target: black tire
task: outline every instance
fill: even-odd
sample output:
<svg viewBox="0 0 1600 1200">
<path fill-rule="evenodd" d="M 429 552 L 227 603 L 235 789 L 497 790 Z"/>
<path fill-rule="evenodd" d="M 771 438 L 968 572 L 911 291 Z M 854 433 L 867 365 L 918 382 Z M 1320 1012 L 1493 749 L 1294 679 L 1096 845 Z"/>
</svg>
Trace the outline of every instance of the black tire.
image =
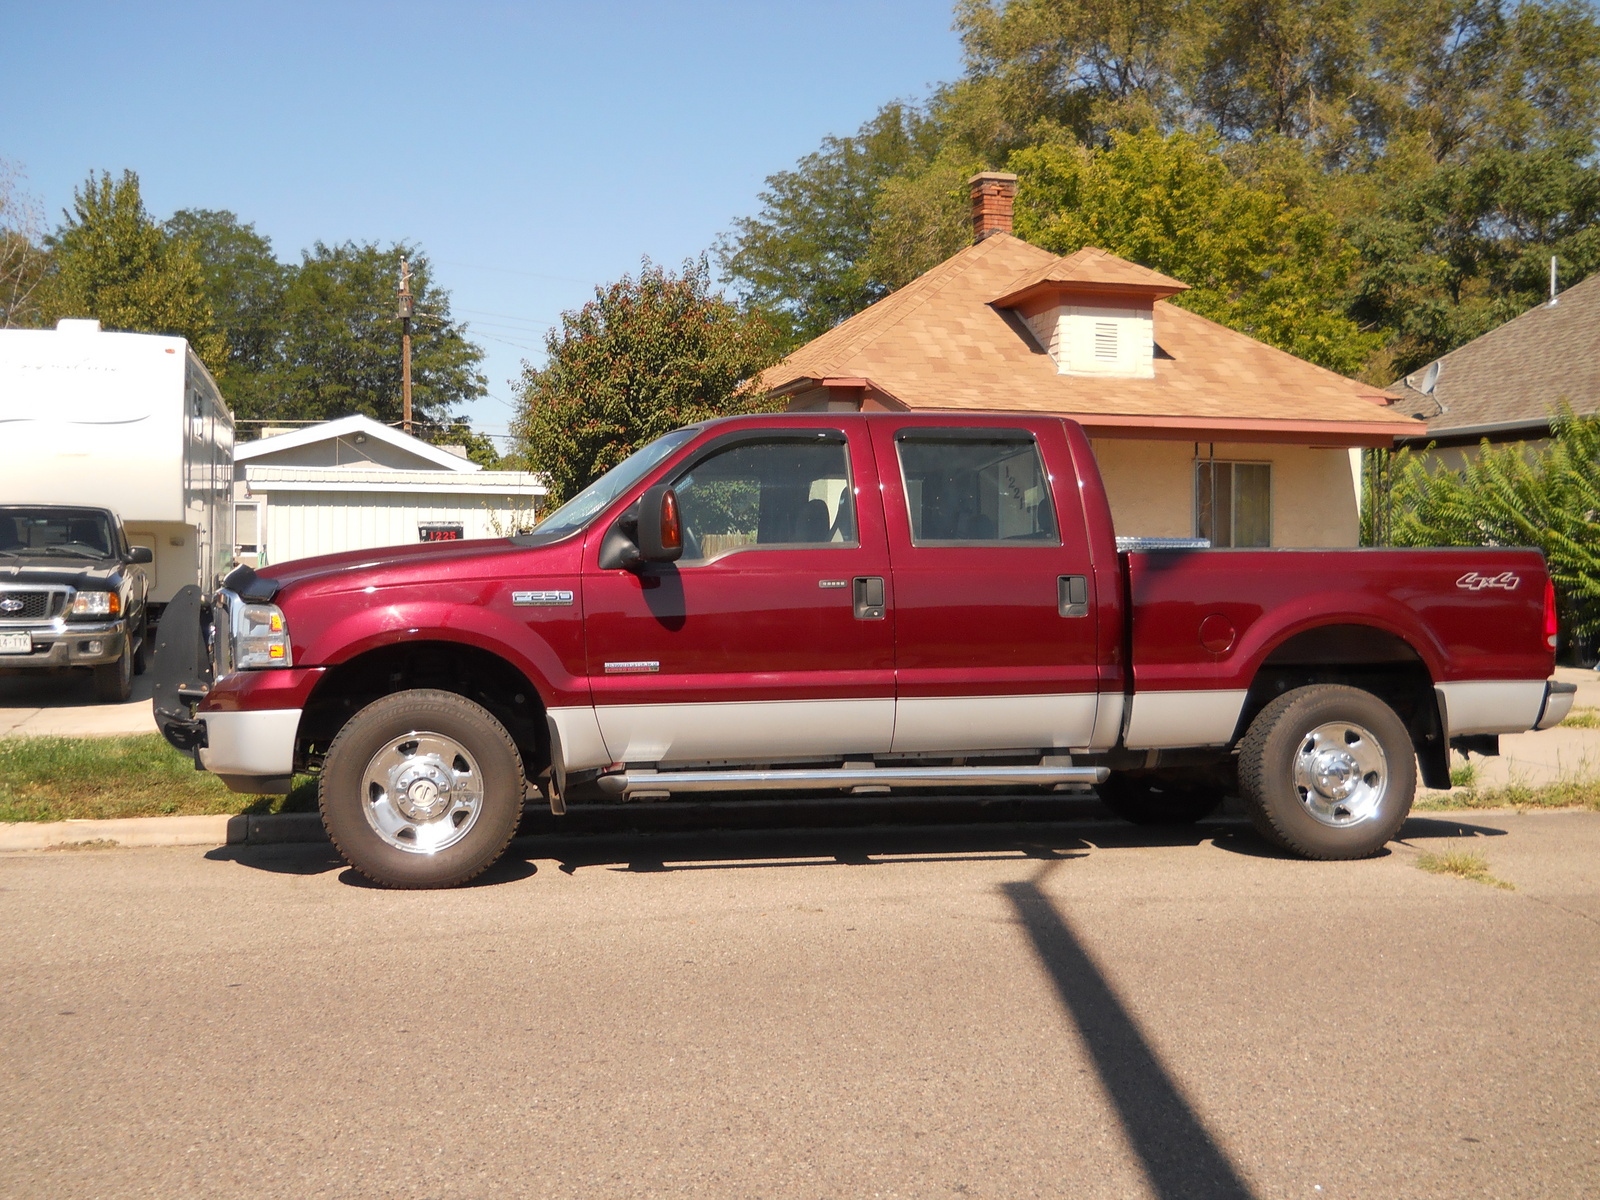
<svg viewBox="0 0 1600 1200">
<path fill-rule="evenodd" d="M 121 653 L 114 662 L 92 667 L 94 698 L 101 703 L 124 703 L 130 699 L 134 666 L 134 658 L 131 633 L 124 635 Z"/>
<path fill-rule="evenodd" d="M 149 656 L 149 630 L 148 617 L 144 616 L 141 620 L 138 639 L 133 658 L 133 674 L 137 676 L 143 675 L 147 669 Z"/>
<path fill-rule="evenodd" d="M 407 889 L 455 887 L 479 875 L 498 859 L 516 831 L 524 802 L 524 768 L 518 749 L 500 722 L 483 707 L 455 693 L 421 689 L 395 693 L 365 706 L 338 732 L 326 754 L 319 790 L 319 806 L 325 828 L 338 850 L 355 870 L 382 886 Z M 439 816 L 417 819 L 404 805 L 445 804 Z M 449 808 L 475 787 L 480 797 L 472 808 Z M 447 756 L 452 760 L 447 770 L 439 765 Z M 429 840 L 443 843 L 430 850 Z"/>
<path fill-rule="evenodd" d="M 1272 844 L 1302 857 L 1324 860 L 1355 859 L 1374 855 L 1397 833 L 1410 810 L 1416 787 L 1416 753 L 1406 728 L 1390 706 L 1371 693 L 1348 686 L 1326 684 L 1296 688 L 1273 701 L 1255 718 L 1241 743 L 1238 763 L 1240 794 L 1258 831 Z"/>
<path fill-rule="evenodd" d="M 1206 778 L 1187 778 L 1181 773 L 1159 772 L 1120 772 L 1113 772 L 1107 780 L 1096 788 L 1102 803 L 1117 816 L 1138 825 L 1155 826 L 1191 825 L 1214 812 L 1225 799 L 1226 789 L 1213 780 Z"/>
</svg>

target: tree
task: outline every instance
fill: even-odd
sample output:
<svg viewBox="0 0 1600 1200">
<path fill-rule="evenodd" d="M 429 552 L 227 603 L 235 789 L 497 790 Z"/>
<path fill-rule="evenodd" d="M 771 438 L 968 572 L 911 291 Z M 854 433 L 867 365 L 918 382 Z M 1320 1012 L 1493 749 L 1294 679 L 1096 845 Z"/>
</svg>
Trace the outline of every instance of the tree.
<svg viewBox="0 0 1600 1200">
<path fill-rule="evenodd" d="M 1065 144 L 1018 151 L 1009 165 L 1019 176 L 1017 229 L 1026 240 L 1063 255 L 1092 244 L 1191 284 L 1173 303 L 1333 370 L 1353 375 L 1383 339 L 1364 332 L 1340 310 L 1355 258 L 1327 216 L 1294 206 L 1268 182 L 1254 185 L 1234 177 L 1211 139 L 1149 131 L 1113 134 L 1109 148 L 1089 150 Z"/>
<path fill-rule="evenodd" d="M 412 343 L 413 411 L 418 422 L 448 423 L 452 408 L 486 392 L 486 380 L 477 369 L 484 352 L 465 337 L 465 327 L 451 320 L 449 294 L 433 285 L 429 260 L 413 245 L 346 242 L 332 247 L 318 241 L 289 272 L 277 315 L 281 331 L 277 356 L 260 379 L 260 388 L 236 401 L 236 414 L 249 419 L 324 420 L 359 413 L 393 425 L 402 419 L 400 322 L 396 315 L 396 283 L 401 256 L 410 258 L 416 313 Z"/>
<path fill-rule="evenodd" d="M 30 323 L 34 315 L 36 294 L 47 268 L 47 256 L 41 243 L 44 236 L 42 214 L 37 202 L 22 190 L 20 172 L 4 160 L 0 160 L 0 328 L 24 327 Z"/>
<path fill-rule="evenodd" d="M 888 104 L 852 138 L 825 138 L 820 149 L 801 159 L 795 169 L 769 176 L 758 216 L 735 221 L 733 233 L 724 237 L 718 249 L 726 280 L 735 282 L 750 303 L 767 309 L 792 344 L 809 340 L 892 290 L 871 275 L 865 266 L 873 229 L 875 197 L 882 183 L 918 157 L 929 131 L 919 113 L 905 105 Z"/>
<path fill-rule="evenodd" d="M 228 211 L 185 209 L 174 213 L 161 227 L 170 238 L 189 244 L 200 266 L 206 299 L 228 344 L 228 363 L 223 391 L 236 411 L 257 411 L 269 404 L 269 395 L 264 393 L 265 379 L 278 360 L 282 335 L 280 312 L 290 270 L 276 259 L 269 239 Z"/>
<path fill-rule="evenodd" d="M 1387 466 L 1393 492 L 1382 499 L 1391 508 L 1391 538 L 1397 546 L 1439 546 L 1536 547 L 1545 555 L 1557 592 L 1564 628 L 1587 640 L 1600 633 L 1600 416 L 1577 416 L 1565 405 L 1553 417 L 1551 441 L 1539 447 L 1519 443 L 1496 447 L 1485 441 L 1459 471 L 1400 451 Z"/>
<path fill-rule="evenodd" d="M 1579 160 L 1575 148 L 1519 151 L 1498 148 L 1480 151 L 1467 163 L 1442 165 L 1410 184 L 1392 189 L 1377 210 L 1352 220 L 1350 236 L 1362 259 L 1350 311 L 1359 320 L 1394 331 L 1386 373 L 1388 380 L 1410 372 L 1536 305 L 1546 291 L 1550 257 L 1557 257 L 1561 282 L 1569 286 L 1600 268 L 1600 167 Z"/>
<path fill-rule="evenodd" d="M 220 379 L 225 375 L 227 344 L 206 298 L 203 275 L 192 244 L 169 237 L 152 221 L 143 204 L 137 174 L 126 170 L 117 181 L 108 173 L 92 173 L 83 187 L 75 191 L 73 207 L 62 227 L 46 240 L 51 252 L 51 267 L 39 291 L 39 308 L 47 324 L 61 317 L 93 317 L 112 330 L 166 334 L 185 337 L 208 368 Z"/>
<path fill-rule="evenodd" d="M 755 377 L 778 357 L 779 332 L 765 315 L 739 307 L 711 291 L 708 263 L 704 259 L 687 261 L 678 275 L 645 260 L 638 274 L 599 288 L 581 310 L 563 312 L 560 327 L 546 334 L 547 364 L 542 368 L 525 366 L 516 431 L 525 444 L 529 467 L 546 475 L 553 503 L 564 501 L 644 444 L 686 423 L 756 409 L 763 403 Z"/>
</svg>

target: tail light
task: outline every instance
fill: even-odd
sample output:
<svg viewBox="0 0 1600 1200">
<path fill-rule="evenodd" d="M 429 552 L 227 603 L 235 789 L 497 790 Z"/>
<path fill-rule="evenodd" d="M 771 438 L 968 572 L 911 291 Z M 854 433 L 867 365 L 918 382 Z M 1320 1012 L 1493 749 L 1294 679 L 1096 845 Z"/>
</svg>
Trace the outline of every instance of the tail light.
<svg viewBox="0 0 1600 1200">
<path fill-rule="evenodd" d="M 1559 626 L 1555 592 L 1552 581 L 1547 578 L 1544 596 L 1544 632 L 1547 646 L 1553 650 L 1557 648 L 1559 640 Z"/>
</svg>

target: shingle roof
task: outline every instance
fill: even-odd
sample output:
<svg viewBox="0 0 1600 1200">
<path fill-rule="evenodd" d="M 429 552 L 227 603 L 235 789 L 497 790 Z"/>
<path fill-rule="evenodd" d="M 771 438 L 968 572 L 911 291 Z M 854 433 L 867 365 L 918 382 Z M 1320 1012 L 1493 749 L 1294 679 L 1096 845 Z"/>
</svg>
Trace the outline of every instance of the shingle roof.
<svg viewBox="0 0 1600 1200">
<path fill-rule="evenodd" d="M 1432 414 L 1427 424 L 1427 437 L 1481 433 L 1545 423 L 1563 398 L 1579 413 L 1600 412 L 1600 273 L 1560 293 L 1556 305 L 1541 304 L 1437 360 L 1440 372 L 1431 398 L 1411 385 L 1423 381 L 1427 367 L 1390 386 L 1402 412 Z"/>
<path fill-rule="evenodd" d="M 1064 258 L 1051 256 L 1052 261 L 1042 265 L 1011 284 L 1005 295 L 992 298 L 992 303 L 1003 307 L 1011 305 L 1027 294 L 1051 284 L 1067 285 L 1166 297 L 1189 289 L 1187 284 L 1094 247 L 1085 247 Z"/>
<path fill-rule="evenodd" d="M 947 259 L 901 289 L 808 343 L 762 375 L 767 389 L 799 391 L 809 379 L 864 377 L 912 409 L 988 409 L 1105 416 L 1104 425 L 1116 425 L 1116 418 L 1182 418 L 1195 421 L 1309 422 L 1321 427 L 1360 425 L 1405 434 L 1418 423 L 1386 404 L 1388 397 L 1379 389 L 1355 382 L 1165 302 L 1154 304 L 1155 378 L 1149 379 L 1062 375 L 1015 315 L 990 303 L 1015 292 L 1019 284 L 1062 269 L 1063 259 L 1006 234 L 995 234 Z M 1074 269 L 1167 279 L 1102 251 L 1076 255 Z"/>
</svg>

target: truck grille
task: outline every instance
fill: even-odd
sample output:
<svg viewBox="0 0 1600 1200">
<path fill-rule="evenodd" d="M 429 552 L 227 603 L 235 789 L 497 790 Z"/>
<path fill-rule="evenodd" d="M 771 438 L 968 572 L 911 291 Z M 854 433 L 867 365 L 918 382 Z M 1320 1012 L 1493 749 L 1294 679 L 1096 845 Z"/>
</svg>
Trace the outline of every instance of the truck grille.
<svg viewBox="0 0 1600 1200">
<path fill-rule="evenodd" d="M 33 589 L 0 587 L 0 621 L 33 621 L 50 619 L 60 614 L 65 605 L 66 591 L 62 589 Z"/>
</svg>

